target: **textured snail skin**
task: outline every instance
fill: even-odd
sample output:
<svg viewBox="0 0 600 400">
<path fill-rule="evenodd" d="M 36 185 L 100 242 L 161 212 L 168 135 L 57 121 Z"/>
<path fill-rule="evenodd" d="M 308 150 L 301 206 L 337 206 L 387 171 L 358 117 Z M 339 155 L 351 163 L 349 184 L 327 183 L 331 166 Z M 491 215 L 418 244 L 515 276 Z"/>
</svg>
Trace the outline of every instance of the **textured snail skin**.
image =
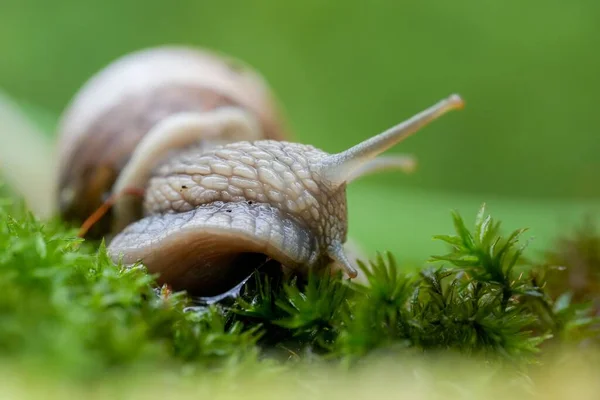
<svg viewBox="0 0 600 400">
<path fill-rule="evenodd" d="M 194 150 L 181 152 L 164 165 L 158 168 L 149 182 L 145 205 L 146 213 L 184 212 L 192 210 L 201 205 L 217 201 L 230 202 L 240 202 L 251 201 L 270 205 L 285 213 L 292 215 L 320 236 L 324 236 L 325 244 L 329 244 L 328 237 L 334 235 L 341 238 L 345 236 L 346 214 L 345 186 L 332 188 L 322 181 L 317 172 L 311 170 L 311 166 L 330 155 L 312 146 L 295 143 L 270 141 L 232 143 L 204 152 Z"/>
</svg>

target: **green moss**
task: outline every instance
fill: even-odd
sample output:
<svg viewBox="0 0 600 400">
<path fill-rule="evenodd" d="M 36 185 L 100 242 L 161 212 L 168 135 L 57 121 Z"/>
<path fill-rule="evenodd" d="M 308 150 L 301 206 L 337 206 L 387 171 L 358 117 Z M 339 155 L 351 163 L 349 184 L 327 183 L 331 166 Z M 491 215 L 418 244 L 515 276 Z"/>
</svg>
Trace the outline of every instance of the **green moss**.
<svg viewBox="0 0 600 400">
<path fill-rule="evenodd" d="M 400 270 L 392 256 L 381 256 L 361 266 L 368 279 L 368 285 L 349 282 L 339 274 L 312 275 L 305 281 L 256 272 L 239 298 L 208 307 L 186 308 L 192 304 L 184 293 L 171 293 L 166 287 L 156 288 L 154 278 L 141 266 L 126 268 L 112 263 L 103 244 L 97 249 L 80 239 L 59 221 L 39 222 L 23 207 L 4 202 L 0 209 L 0 342 L 1 361 L 45 368 L 51 366 L 53 373 L 70 378 L 98 379 L 116 371 L 124 373 L 147 368 L 167 374 L 190 369 L 229 374 L 242 368 L 258 372 L 271 371 L 274 366 L 291 366 L 282 360 L 296 359 L 303 365 L 354 365 L 382 352 L 389 357 L 403 359 L 416 354 L 461 354 L 524 367 L 540 360 L 541 344 L 552 338 L 561 345 L 580 344 L 582 339 L 598 339 L 598 322 L 590 313 L 588 302 L 570 302 L 567 298 L 548 295 L 540 281 L 539 269 L 523 265 L 519 230 L 504 238 L 500 234 L 499 225 L 481 209 L 471 232 L 459 215 L 454 213 L 456 235 L 438 237 L 451 245 L 451 253 L 432 258 L 447 265 L 425 268 L 417 273 L 407 273 Z"/>
<path fill-rule="evenodd" d="M 155 291 L 153 278 L 142 267 L 125 269 L 110 262 L 103 244 L 98 251 L 77 239 L 74 233 L 55 221 L 45 224 L 40 223 L 21 207 L 14 208 L 10 216 L 8 206 L 0 209 L 0 295 L 0 354 L 6 358 L 14 358 L 35 363 L 49 363 L 56 369 L 82 377 L 96 376 L 111 368 L 122 368 L 138 364 L 200 362 L 207 366 L 233 358 L 238 360 L 256 357 L 254 346 L 255 334 L 251 328 L 241 332 L 240 324 L 226 324 L 222 315 L 212 308 L 201 314 L 183 312 L 188 303 L 183 293 L 173 294 L 165 290 Z"/>
</svg>

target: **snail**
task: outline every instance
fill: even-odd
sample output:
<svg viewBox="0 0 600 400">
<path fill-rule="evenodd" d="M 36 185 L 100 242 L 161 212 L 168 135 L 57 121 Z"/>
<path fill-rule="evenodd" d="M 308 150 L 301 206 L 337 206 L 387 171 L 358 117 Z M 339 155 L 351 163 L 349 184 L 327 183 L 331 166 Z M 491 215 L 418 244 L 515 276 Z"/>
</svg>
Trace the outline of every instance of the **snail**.
<svg viewBox="0 0 600 400">
<path fill-rule="evenodd" d="M 128 265 L 143 264 L 149 272 L 158 274 L 158 283 L 199 295 L 215 295 L 240 282 L 248 272 L 270 260 L 277 262 L 282 270 L 302 275 L 312 270 L 342 269 L 350 279 L 358 276 L 355 264 L 347 255 L 344 247 L 348 240 L 346 185 L 359 177 L 389 169 L 410 167 L 411 159 L 405 156 L 380 156 L 383 152 L 446 112 L 464 107 L 459 95 L 451 95 L 405 121 L 340 153 L 330 154 L 314 146 L 297 142 L 285 124 L 282 112 L 267 83 L 260 74 L 238 60 L 202 49 L 183 47 L 159 47 L 134 52 L 119 58 L 92 77 L 75 96 L 64 112 L 58 131 L 58 173 L 56 193 L 60 215 L 67 220 L 82 222 L 109 201 L 110 205 L 87 233 L 91 237 L 108 237 L 108 251 L 113 260 Z"/>
</svg>

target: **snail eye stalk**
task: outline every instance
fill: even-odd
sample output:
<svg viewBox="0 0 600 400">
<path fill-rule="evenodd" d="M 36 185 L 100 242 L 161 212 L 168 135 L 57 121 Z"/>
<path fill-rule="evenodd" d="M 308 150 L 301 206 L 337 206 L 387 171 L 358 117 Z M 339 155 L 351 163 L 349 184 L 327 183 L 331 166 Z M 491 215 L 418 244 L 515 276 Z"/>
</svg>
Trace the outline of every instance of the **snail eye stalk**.
<svg viewBox="0 0 600 400">
<path fill-rule="evenodd" d="M 426 109 L 403 122 L 344 151 L 325 158 L 317 167 L 319 174 L 334 187 L 337 187 L 359 177 L 361 167 L 366 174 L 375 170 L 367 166 L 371 162 L 375 162 L 374 167 L 382 165 L 375 161 L 377 156 L 448 112 L 454 110 L 462 109 L 465 103 L 459 95 L 454 94 Z M 397 161 L 395 164 L 399 166 L 404 164 Z"/>
</svg>

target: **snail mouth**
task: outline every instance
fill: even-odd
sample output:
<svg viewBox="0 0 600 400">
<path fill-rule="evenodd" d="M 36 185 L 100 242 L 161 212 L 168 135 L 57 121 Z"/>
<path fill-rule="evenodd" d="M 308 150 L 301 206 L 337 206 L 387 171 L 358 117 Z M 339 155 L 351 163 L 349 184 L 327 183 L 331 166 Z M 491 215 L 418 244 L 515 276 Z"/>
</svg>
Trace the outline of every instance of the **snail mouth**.
<svg viewBox="0 0 600 400">
<path fill-rule="evenodd" d="M 201 206 L 189 212 L 150 215 L 130 225 L 114 238 L 107 249 L 114 261 L 130 265 L 140 262 L 153 274 L 158 274 L 157 283 L 166 284 L 176 291 L 185 291 L 194 296 L 216 296 L 228 291 L 241 282 L 257 269 L 267 264 L 277 263 L 285 270 L 296 270 L 304 266 L 309 267 L 314 263 L 312 255 L 316 253 L 316 244 L 312 235 L 301 223 L 289 215 L 270 205 L 257 203 L 251 204 L 246 202 L 232 203 L 215 202 Z"/>
</svg>

